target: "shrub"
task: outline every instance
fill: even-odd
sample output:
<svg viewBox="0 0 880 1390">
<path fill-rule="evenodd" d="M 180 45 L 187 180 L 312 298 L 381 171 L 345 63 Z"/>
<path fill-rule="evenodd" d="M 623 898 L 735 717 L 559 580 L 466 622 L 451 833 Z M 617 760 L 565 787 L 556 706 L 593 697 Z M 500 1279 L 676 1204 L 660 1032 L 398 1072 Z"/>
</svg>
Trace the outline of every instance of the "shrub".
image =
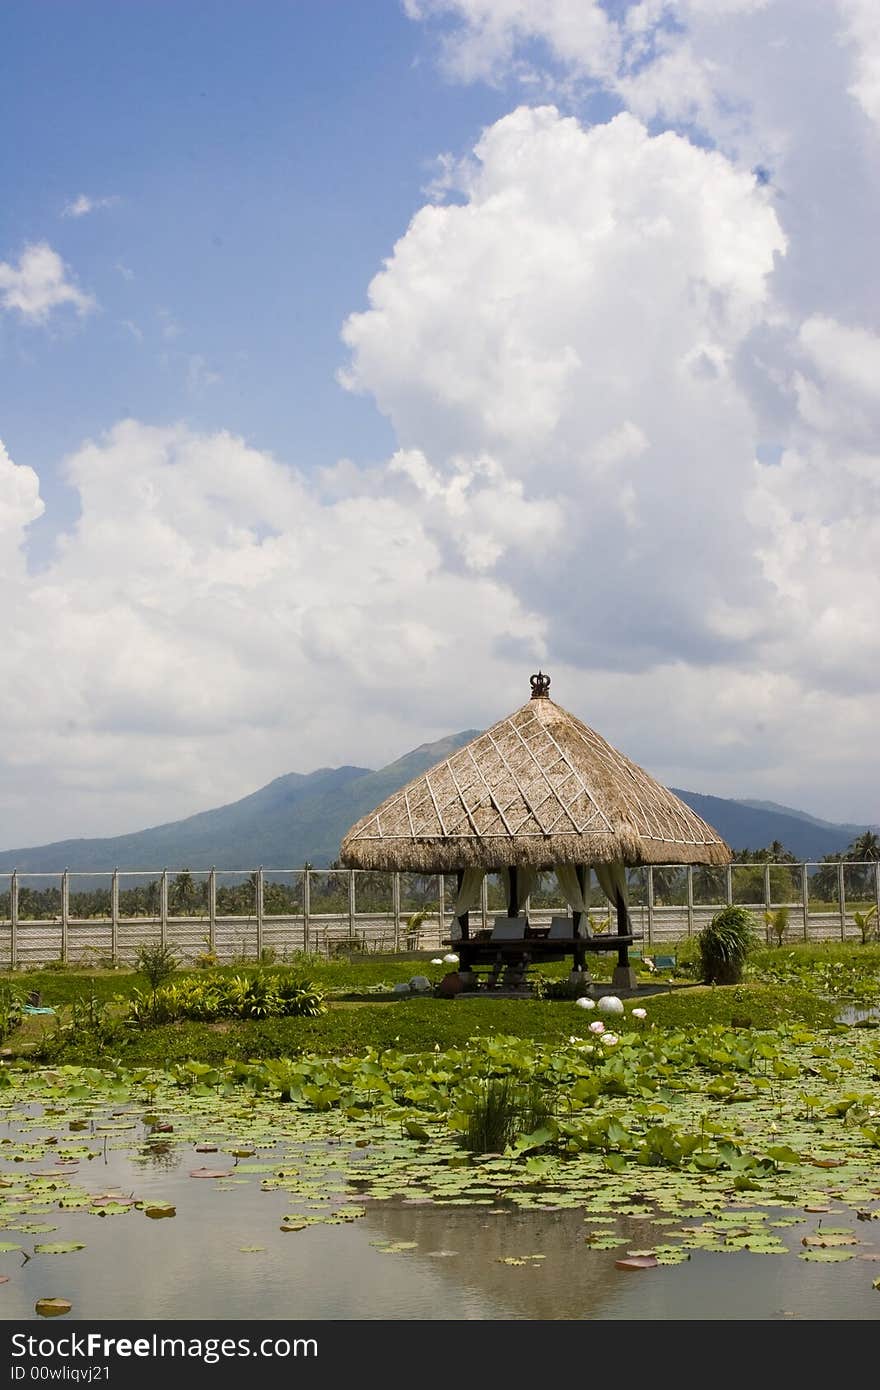
<svg viewBox="0 0 880 1390">
<path fill-rule="evenodd" d="M 153 991 L 151 995 L 135 990 L 129 1003 L 127 1022 L 139 1026 L 152 1026 L 184 1020 L 213 1022 L 224 1019 L 265 1019 L 295 1016 L 316 1017 L 324 1013 L 326 1009 L 322 992 L 311 983 L 293 976 L 267 976 L 260 974 L 226 976 L 208 973 L 201 976 L 191 976 Z"/>
<path fill-rule="evenodd" d="M 170 947 L 163 944 L 152 944 L 144 943 L 139 947 L 135 960 L 136 970 L 145 976 L 154 992 L 174 974 L 178 967 L 178 961 Z"/>
<path fill-rule="evenodd" d="M 871 940 L 874 932 L 873 919 L 877 913 L 877 906 L 872 906 L 866 912 L 856 911 L 853 912 L 853 919 L 856 926 L 860 933 L 861 941 L 861 945 L 867 945 Z"/>
<path fill-rule="evenodd" d="M 708 925 L 701 930 L 697 937 L 703 981 L 710 984 L 735 984 L 741 980 L 746 956 L 758 943 L 753 917 L 745 908 L 738 906 L 728 906 L 716 913 Z"/>
<path fill-rule="evenodd" d="M 782 906 L 774 910 L 767 910 L 764 914 L 764 919 L 769 931 L 775 938 L 777 947 L 781 947 L 784 943 L 785 935 L 787 930 L 789 917 L 789 906 Z"/>
<path fill-rule="evenodd" d="M 14 984 L 3 982 L 0 986 L 0 1040 L 8 1036 L 20 1024 L 22 1016 L 23 994 L 20 988 Z"/>
</svg>

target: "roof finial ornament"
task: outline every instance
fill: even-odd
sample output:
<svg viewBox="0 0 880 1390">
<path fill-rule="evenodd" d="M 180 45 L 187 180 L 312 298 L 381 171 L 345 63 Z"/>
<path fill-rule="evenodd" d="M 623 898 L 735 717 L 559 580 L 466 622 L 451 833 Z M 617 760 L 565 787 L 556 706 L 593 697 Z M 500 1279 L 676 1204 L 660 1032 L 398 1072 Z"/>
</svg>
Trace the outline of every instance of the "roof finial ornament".
<svg viewBox="0 0 880 1390">
<path fill-rule="evenodd" d="M 532 691 L 531 699 L 544 698 L 549 698 L 550 676 L 543 674 L 539 669 L 539 672 L 530 676 L 530 683 Z"/>
</svg>

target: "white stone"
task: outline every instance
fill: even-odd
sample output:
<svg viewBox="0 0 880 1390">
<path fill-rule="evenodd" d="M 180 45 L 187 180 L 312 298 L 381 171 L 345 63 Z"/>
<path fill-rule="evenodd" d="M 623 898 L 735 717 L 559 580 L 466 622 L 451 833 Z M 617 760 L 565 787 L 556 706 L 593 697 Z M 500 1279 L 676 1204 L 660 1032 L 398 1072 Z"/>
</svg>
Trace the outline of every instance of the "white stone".
<svg viewBox="0 0 880 1390">
<path fill-rule="evenodd" d="M 601 997 L 598 1003 L 598 1008 L 600 1012 L 610 1015 L 622 1015 L 624 1012 L 624 1006 L 621 1000 L 617 996 L 610 995 Z"/>
</svg>

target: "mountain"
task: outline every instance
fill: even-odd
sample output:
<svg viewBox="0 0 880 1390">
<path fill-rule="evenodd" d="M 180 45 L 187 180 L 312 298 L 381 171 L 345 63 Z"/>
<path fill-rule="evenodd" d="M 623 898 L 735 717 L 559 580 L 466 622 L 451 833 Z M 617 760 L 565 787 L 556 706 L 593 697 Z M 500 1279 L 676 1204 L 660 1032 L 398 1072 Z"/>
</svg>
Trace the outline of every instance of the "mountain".
<svg viewBox="0 0 880 1390">
<path fill-rule="evenodd" d="M 323 868 L 338 857 L 340 841 L 348 828 L 387 796 L 472 739 L 478 731 L 468 730 L 422 745 L 377 772 L 356 766 L 320 769 L 308 775 L 288 773 L 234 803 L 142 831 L 110 838 L 65 840 L 42 846 L 0 852 L 0 872 L 55 872 L 66 867 L 79 871 L 190 869 L 250 870 L 259 865 L 276 869 L 301 867 L 306 861 Z M 830 823 L 774 803 L 737 801 L 676 789 L 676 794 L 712 825 L 734 849 L 765 847 L 776 839 L 799 858 L 816 859 L 846 848 L 865 827 Z"/>
<path fill-rule="evenodd" d="M 237 802 L 139 832 L 108 838 L 66 840 L 42 846 L 0 852 L 0 872 L 51 872 L 66 867 L 80 871 L 89 870 L 183 868 L 251 869 L 261 864 L 268 868 L 297 868 L 307 861 L 324 868 L 338 856 L 340 841 L 350 825 L 400 787 L 473 738 L 478 731 L 469 730 L 418 747 L 377 772 L 354 766 L 320 769 L 307 775 L 290 772 Z"/>
<path fill-rule="evenodd" d="M 771 801 L 741 799 L 738 803 L 758 810 L 767 810 L 794 817 L 826 830 L 836 833 L 846 833 L 850 835 L 850 841 L 858 837 L 866 828 L 862 825 L 837 823 L 827 821 L 802 811 Z M 880 826 L 874 825 L 867 828 L 877 831 Z"/>
<path fill-rule="evenodd" d="M 820 821 L 803 813 L 771 803 L 750 802 L 726 799 L 673 788 L 676 794 L 718 831 L 734 850 L 764 848 L 777 840 L 800 860 L 816 860 L 845 849 L 866 827 Z"/>
</svg>

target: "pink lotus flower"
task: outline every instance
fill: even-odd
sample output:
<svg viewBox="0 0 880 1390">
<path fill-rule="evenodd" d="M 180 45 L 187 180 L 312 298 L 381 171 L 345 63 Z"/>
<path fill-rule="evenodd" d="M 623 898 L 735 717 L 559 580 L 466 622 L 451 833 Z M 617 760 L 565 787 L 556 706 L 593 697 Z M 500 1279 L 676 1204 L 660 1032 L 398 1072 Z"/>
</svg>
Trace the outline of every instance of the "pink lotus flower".
<svg viewBox="0 0 880 1390">
<path fill-rule="evenodd" d="M 637 1008 L 632 1010 L 632 1016 L 638 1019 L 643 1020 L 647 1017 L 646 1010 L 642 1008 Z"/>
<path fill-rule="evenodd" d="M 605 1024 L 600 1020 L 596 1020 L 589 1025 L 590 1031 L 595 1034 L 602 1034 L 605 1030 Z"/>
<path fill-rule="evenodd" d="M 613 1046 L 619 1042 L 618 1036 L 610 1032 L 605 1032 L 601 1038 L 601 1041 L 603 1045 Z"/>
</svg>

